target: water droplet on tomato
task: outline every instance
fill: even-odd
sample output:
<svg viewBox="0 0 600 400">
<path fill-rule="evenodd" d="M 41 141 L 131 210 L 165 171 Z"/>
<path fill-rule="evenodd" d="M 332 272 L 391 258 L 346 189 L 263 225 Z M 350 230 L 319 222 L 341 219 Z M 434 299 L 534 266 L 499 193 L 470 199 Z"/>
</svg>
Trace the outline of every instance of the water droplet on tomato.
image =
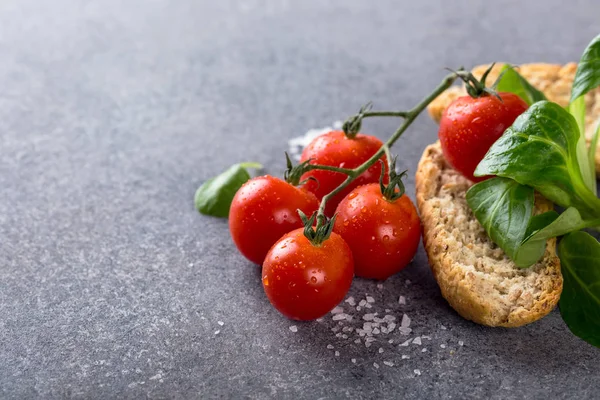
<svg viewBox="0 0 600 400">
<path fill-rule="evenodd" d="M 311 283 L 316 284 L 318 280 L 317 279 L 315 276 L 312 276 L 310 279 Z"/>
<path fill-rule="evenodd" d="M 375 205 L 379 205 L 379 200 L 378 197 L 375 201 Z"/>
<path fill-rule="evenodd" d="M 348 226 L 349 224 L 349 223 L 348 219 L 345 219 L 343 223 L 344 226 Z"/>
<path fill-rule="evenodd" d="M 363 213 L 366 213 L 367 211 L 367 209 L 364 205 L 361 209 L 362 214 Z"/>
<path fill-rule="evenodd" d="M 263 282 L 264 286 L 268 286 L 267 287 L 269 286 L 269 281 L 267 276 L 265 275 L 263 278 Z"/>
<path fill-rule="evenodd" d="M 376 236 L 372 236 L 371 239 L 373 241 L 375 241 L 376 238 L 374 237 Z"/>
<path fill-rule="evenodd" d="M 276 278 L 279 282 L 281 280 L 281 276 L 279 275 L 277 275 Z"/>
<path fill-rule="evenodd" d="M 382 239 L 383 239 L 384 242 L 390 241 L 388 240 L 390 239 L 388 235 L 384 235 Z"/>
<path fill-rule="evenodd" d="M 352 192 L 348 197 L 348 199 L 353 199 L 357 197 L 358 195 L 358 193 L 356 192 Z"/>
<path fill-rule="evenodd" d="M 393 229 L 392 235 L 395 237 L 397 236 L 397 233 L 396 229 Z"/>
</svg>

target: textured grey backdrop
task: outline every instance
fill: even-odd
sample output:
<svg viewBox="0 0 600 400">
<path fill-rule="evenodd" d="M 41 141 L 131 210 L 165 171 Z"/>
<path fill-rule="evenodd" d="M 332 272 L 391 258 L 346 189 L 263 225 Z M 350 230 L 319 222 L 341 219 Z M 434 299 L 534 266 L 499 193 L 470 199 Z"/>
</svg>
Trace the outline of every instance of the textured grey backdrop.
<svg viewBox="0 0 600 400">
<path fill-rule="evenodd" d="M 294 1 L 288 0 L 160 1 L 3 0 L 0 7 L 0 397 L 5 398 L 358 398 L 597 398 L 600 352 L 569 334 L 557 311 L 538 323 L 517 330 L 489 329 L 464 321 L 447 306 L 430 274 L 422 249 L 408 269 L 378 288 L 375 282 L 356 280 L 350 293 L 358 301 L 368 293 L 376 300 L 369 311 L 412 318 L 412 335 L 381 335 L 371 347 L 355 343 L 356 332 L 335 331 L 336 321 L 294 324 L 280 316 L 267 302 L 260 284 L 260 272 L 237 253 L 229 238 L 226 221 L 198 216 L 191 201 L 197 185 L 235 161 L 260 161 L 273 173 L 280 173 L 288 139 L 351 114 L 368 99 L 379 108 L 407 109 L 435 86 L 448 68 L 499 60 L 516 63 L 536 61 L 561 62 L 576 60 L 589 40 L 600 31 L 598 1 L 413 1 Z M 413 172 L 423 147 L 436 138 L 436 125 L 425 117 L 420 118 L 396 147 L 401 166 Z M 379 120 L 367 122 L 363 130 L 386 138 L 397 122 Z M 397 346 L 415 335 L 425 335 L 422 345 Z M 360 327 L 362 311 L 343 327 Z M 407 190 L 414 194 L 414 178 L 410 177 Z M 407 305 L 398 305 L 398 295 L 405 295 Z"/>
</svg>

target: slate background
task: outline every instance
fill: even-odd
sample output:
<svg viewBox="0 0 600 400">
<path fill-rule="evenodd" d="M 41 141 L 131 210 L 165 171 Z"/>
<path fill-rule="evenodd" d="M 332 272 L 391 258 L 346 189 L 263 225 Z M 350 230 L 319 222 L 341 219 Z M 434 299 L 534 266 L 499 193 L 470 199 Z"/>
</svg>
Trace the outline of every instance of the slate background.
<svg viewBox="0 0 600 400">
<path fill-rule="evenodd" d="M 432 89 L 444 75 L 443 67 L 467 66 L 497 60 L 519 63 L 536 61 L 563 62 L 575 60 L 600 27 L 597 1 L 426 1 L 412 2 L 251 0 L 229 1 L 151 1 L 3 0 L 0 9 L 0 398 L 97 398 L 597 398 L 599 351 L 570 335 L 557 312 L 537 323 L 517 330 L 487 329 L 462 320 L 447 306 L 430 274 L 422 248 L 412 266 L 377 289 L 375 282 L 356 280 L 350 292 L 359 301 L 367 292 L 377 299 L 372 311 L 411 316 L 414 333 L 432 336 L 423 346 L 397 347 L 405 338 L 396 331 L 370 348 L 334 336 L 332 321 L 297 324 L 298 332 L 266 302 L 257 268 L 241 258 L 230 241 L 226 221 L 198 216 L 191 201 L 197 185 L 235 161 L 261 161 L 273 174 L 281 172 L 288 139 L 350 115 L 369 99 L 380 109 L 407 109 Z M 395 148 L 402 166 L 413 172 L 423 147 L 437 137 L 434 123 L 422 116 Z M 395 120 L 368 121 L 363 129 L 384 138 L 395 128 Z M 400 294 L 407 296 L 407 306 L 397 304 Z M 408 180 L 408 193 L 414 193 L 414 178 Z"/>
</svg>

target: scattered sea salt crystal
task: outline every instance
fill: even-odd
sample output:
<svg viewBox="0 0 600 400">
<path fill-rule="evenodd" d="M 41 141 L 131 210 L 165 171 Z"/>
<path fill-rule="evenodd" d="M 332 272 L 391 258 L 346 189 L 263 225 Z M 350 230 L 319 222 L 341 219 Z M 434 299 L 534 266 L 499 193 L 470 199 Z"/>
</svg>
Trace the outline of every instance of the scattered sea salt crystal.
<svg viewBox="0 0 600 400">
<path fill-rule="evenodd" d="M 188 263 L 190 264 L 187 266 L 192 267 L 195 265 L 193 263 Z"/>
<path fill-rule="evenodd" d="M 370 296 L 366 296 L 367 303 L 374 303 L 375 301 L 375 299 L 374 298 Z"/>
<path fill-rule="evenodd" d="M 218 335 L 220 332 L 220 330 L 216 330 L 214 333 L 214 335 Z"/>
<path fill-rule="evenodd" d="M 335 333 L 339 331 L 340 330 L 339 326 L 334 326 L 336 327 L 331 328 L 331 331 Z"/>
<path fill-rule="evenodd" d="M 366 321 L 372 321 L 374 319 L 375 315 L 376 314 L 370 313 L 366 313 L 368 314 L 364 314 L 362 318 Z"/>
<path fill-rule="evenodd" d="M 408 355 L 402 355 L 402 359 L 410 359 L 410 356 Z"/>
<path fill-rule="evenodd" d="M 363 299 L 363 301 L 362 299 L 359 303 L 359 307 L 360 305 L 361 307 L 366 305 L 367 301 Z"/>
<path fill-rule="evenodd" d="M 350 296 L 349 298 L 344 301 L 349 304 L 351 306 L 355 306 L 356 304 L 355 299 L 354 301 L 354 297 Z"/>
<path fill-rule="evenodd" d="M 322 322 L 323 320 L 323 318 L 319 318 L 315 320 L 318 322 Z"/>
<path fill-rule="evenodd" d="M 447 348 L 446 347 L 446 345 L 444 344 L 440 344 L 440 347 L 443 349 Z"/>
<path fill-rule="evenodd" d="M 431 340 L 432 339 L 431 336 L 423 335 L 420 337 L 423 339 Z"/>
<path fill-rule="evenodd" d="M 464 344 L 464 342 L 462 341 L 460 341 L 458 342 L 459 346 L 463 346 Z"/>
<path fill-rule="evenodd" d="M 447 330 L 447 328 L 443 325 L 442 324 L 440 328 L 443 330 Z"/>
<path fill-rule="evenodd" d="M 394 342 L 393 338 L 392 340 L 391 338 L 388 342 L 388 343 L 393 344 Z"/>
<path fill-rule="evenodd" d="M 394 366 L 394 363 L 389 361 L 384 361 L 383 364 L 387 366 L 392 367 Z"/>
<path fill-rule="evenodd" d="M 402 319 L 401 323 L 401 327 L 403 328 L 407 328 L 409 327 L 411 323 L 411 319 L 405 314 L 404 313 Z"/>
<path fill-rule="evenodd" d="M 382 285 L 384 284 L 379 283 L 378 285 L 377 283 L 377 288 L 380 290 L 382 290 L 384 286 Z"/>
<path fill-rule="evenodd" d="M 340 354 L 339 351 L 335 351 L 335 353 L 334 353 L 337 358 Z"/>
<path fill-rule="evenodd" d="M 340 314 L 334 314 L 332 318 L 332 320 L 337 321 L 346 319 L 346 314 L 342 313 L 338 313 Z"/>
<path fill-rule="evenodd" d="M 359 344 L 361 343 L 360 337 L 358 340 L 357 338 L 354 342 L 354 343 Z"/>
<path fill-rule="evenodd" d="M 399 304 L 404 305 L 406 304 L 406 300 L 405 296 L 399 296 L 399 301 L 398 299 Z"/>
<path fill-rule="evenodd" d="M 420 337 L 416 337 L 412 342 L 413 344 L 420 345 L 422 344 L 422 342 Z"/>
<path fill-rule="evenodd" d="M 421 375 L 421 371 L 418 369 L 416 369 L 415 368 L 414 373 L 419 376 Z"/>
<path fill-rule="evenodd" d="M 353 358 L 351 360 L 352 363 L 356 364 L 356 360 L 357 359 Z"/>
<path fill-rule="evenodd" d="M 373 366 L 377 369 L 379 369 L 379 365 L 375 362 L 374 364 L 373 362 Z"/>
<path fill-rule="evenodd" d="M 379 353 L 383 353 L 384 351 L 384 350 L 381 346 L 378 350 Z"/>
<path fill-rule="evenodd" d="M 344 334 L 343 334 L 340 336 L 344 339 L 348 339 L 348 335 Z"/>
<path fill-rule="evenodd" d="M 372 344 L 370 342 L 366 342 L 365 344 L 365 348 L 366 346 L 367 348 L 371 346 Z"/>
<path fill-rule="evenodd" d="M 339 338 L 343 337 L 342 336 L 342 333 L 337 333 L 335 336 Z"/>
<path fill-rule="evenodd" d="M 370 343 L 376 341 L 376 339 L 372 337 L 367 337 L 365 340 L 365 342 Z"/>
<path fill-rule="evenodd" d="M 343 313 L 343 308 L 338 306 L 336 307 L 332 310 L 331 309 L 331 314 L 336 314 Z"/>
<path fill-rule="evenodd" d="M 372 332 L 375 336 L 376 335 L 380 333 L 380 329 L 378 328 L 374 328 Z"/>
<path fill-rule="evenodd" d="M 384 318 L 384 320 L 389 321 L 395 321 L 396 319 L 396 317 L 392 315 L 385 315 Z"/>
<path fill-rule="evenodd" d="M 411 283 L 412 282 L 408 279 L 405 281 L 406 285 L 410 285 Z"/>
<path fill-rule="evenodd" d="M 423 353 L 427 352 L 427 348 L 423 348 L 422 351 Z"/>
<path fill-rule="evenodd" d="M 289 329 L 292 332 L 297 332 L 298 330 L 297 326 L 293 325 L 294 326 L 290 326 Z"/>
<path fill-rule="evenodd" d="M 302 149 L 308 145 L 313 139 L 330 131 L 334 129 L 340 129 L 343 123 L 340 121 L 335 121 L 332 126 L 325 127 L 320 129 L 312 129 L 308 130 L 305 134 L 291 139 L 288 142 L 289 151 L 291 156 L 299 161 Z"/>
<path fill-rule="evenodd" d="M 387 334 L 388 333 L 388 329 L 385 327 L 381 327 L 381 333 Z"/>
<path fill-rule="evenodd" d="M 391 309 L 385 309 L 386 314 L 387 313 L 391 312 Z"/>
<path fill-rule="evenodd" d="M 329 344 L 327 345 L 327 349 L 332 349 L 335 347 L 333 345 Z"/>
<path fill-rule="evenodd" d="M 222 326 L 225 324 L 223 323 L 225 322 L 221 321 L 216 322 L 218 323 L 218 325 Z"/>
<path fill-rule="evenodd" d="M 410 334 L 412 331 L 412 329 L 410 328 L 400 327 L 399 330 L 401 334 L 406 336 Z"/>
<path fill-rule="evenodd" d="M 372 305 L 370 303 L 366 303 L 368 304 L 365 304 L 365 308 L 369 308 L 368 309 L 372 308 Z"/>
<path fill-rule="evenodd" d="M 407 346 L 411 343 L 412 339 L 409 339 L 407 340 L 398 346 Z"/>
</svg>

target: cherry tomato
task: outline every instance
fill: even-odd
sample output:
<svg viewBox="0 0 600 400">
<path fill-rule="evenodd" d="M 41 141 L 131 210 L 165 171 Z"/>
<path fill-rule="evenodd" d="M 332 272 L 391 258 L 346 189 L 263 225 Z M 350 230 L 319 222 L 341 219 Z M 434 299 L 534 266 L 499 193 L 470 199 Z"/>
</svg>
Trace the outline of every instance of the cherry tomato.
<svg viewBox="0 0 600 400">
<path fill-rule="evenodd" d="M 444 112 L 440 122 L 439 137 L 445 158 L 453 167 L 470 180 L 477 182 L 486 179 L 486 177 L 474 177 L 473 173 L 476 167 L 483 158 L 493 143 L 503 134 L 505 130 L 513 124 L 514 120 L 529 107 L 518 95 L 510 93 L 499 93 L 502 101 L 491 95 L 475 98 L 467 96 L 461 97 L 452 102 Z"/>
<path fill-rule="evenodd" d="M 351 169 L 357 167 L 365 162 L 379 150 L 383 144 L 378 138 L 358 133 L 353 139 L 347 138 L 343 131 L 332 131 L 314 139 L 304 150 L 301 157 L 301 162 L 311 159 L 311 164 L 317 164 L 333 166 Z M 318 182 L 311 180 L 306 183 L 304 187 L 315 194 L 319 200 L 332 191 L 346 179 L 346 175 L 337 172 L 317 170 L 306 172 L 302 177 L 302 181 L 313 176 Z M 378 162 L 373 165 L 327 203 L 325 214 L 332 216 L 338 204 L 353 188 L 369 183 L 378 182 L 381 174 L 381 164 Z M 383 160 L 387 170 L 386 156 L 382 156 L 381 160 Z"/>
<path fill-rule="evenodd" d="M 352 250 L 355 266 L 355 274 L 360 277 L 383 280 L 398 272 L 410 263 L 417 250 L 421 234 L 420 220 L 415 207 L 406 194 L 395 200 L 389 200 L 382 194 L 379 184 L 368 184 L 355 189 L 338 205 L 334 231 L 344 238 Z"/>
<path fill-rule="evenodd" d="M 237 192 L 232 202 L 229 215 L 229 226 L 232 239 L 241 253 L 251 261 L 257 264 L 262 264 L 267 253 L 273 244 L 285 234 L 304 225 L 297 212 L 298 208 L 309 216 L 318 209 L 319 203 L 314 194 L 304 189 L 296 187 L 278 178 L 266 175 L 254 178 L 245 183 Z"/>
<path fill-rule="evenodd" d="M 326 314 L 342 301 L 351 286 L 354 271 L 352 253 L 348 245 L 339 235 L 332 233 L 330 237 L 318 246 L 313 245 L 303 234 L 303 227 L 285 235 L 271 248 L 266 257 L 263 265 L 262 278 L 264 290 L 269 300 L 275 308 L 288 318 L 299 320 L 310 320 L 318 318 Z"/>
</svg>

